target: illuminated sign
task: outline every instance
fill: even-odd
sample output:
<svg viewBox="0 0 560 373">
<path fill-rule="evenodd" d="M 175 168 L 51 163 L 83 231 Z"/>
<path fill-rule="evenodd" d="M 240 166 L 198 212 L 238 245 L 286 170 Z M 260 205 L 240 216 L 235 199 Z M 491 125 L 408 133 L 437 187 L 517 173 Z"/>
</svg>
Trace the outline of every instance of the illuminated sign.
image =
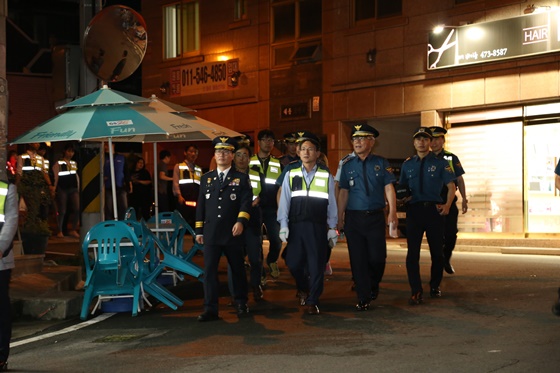
<svg viewBox="0 0 560 373">
<path fill-rule="evenodd" d="M 306 118 L 311 118 L 310 106 L 310 102 L 302 102 L 300 103 L 295 103 L 291 104 L 281 105 L 280 112 L 280 119 L 283 120 L 301 119 Z"/>
<path fill-rule="evenodd" d="M 221 61 L 185 65 L 174 67 L 169 69 L 170 97 L 177 97 L 224 91 L 235 87 L 238 84 L 232 84 L 232 77 L 235 76 L 234 82 L 239 76 L 239 59 Z"/>
<path fill-rule="evenodd" d="M 560 10 L 542 13 L 532 14 L 514 18 L 457 27 L 445 27 L 441 33 L 432 32 L 429 36 L 428 53 L 427 58 L 428 70 L 507 59 L 560 51 Z"/>
</svg>

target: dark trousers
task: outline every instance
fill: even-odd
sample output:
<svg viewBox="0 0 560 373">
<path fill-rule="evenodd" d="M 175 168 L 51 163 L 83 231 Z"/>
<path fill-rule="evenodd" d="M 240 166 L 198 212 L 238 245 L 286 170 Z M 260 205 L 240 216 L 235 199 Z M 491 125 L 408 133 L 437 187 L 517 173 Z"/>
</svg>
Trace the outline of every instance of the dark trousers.
<svg viewBox="0 0 560 373">
<path fill-rule="evenodd" d="M 279 257 L 282 243 L 279 237 L 280 226 L 277 220 L 277 214 L 276 209 L 270 208 L 262 208 L 262 215 L 263 223 L 266 228 L 267 236 L 269 243 L 269 250 L 266 261 L 267 264 L 272 263 L 277 261 Z"/>
<path fill-rule="evenodd" d="M 372 288 L 378 288 L 379 284 L 382 279 L 385 268 L 387 252 L 386 241 L 385 218 L 383 210 L 373 211 L 374 212 L 356 211 L 345 211 L 345 232 L 348 246 L 351 268 L 358 300 L 366 302 L 370 302 Z"/>
<path fill-rule="evenodd" d="M 251 266 L 249 283 L 253 289 L 254 289 L 260 285 L 261 278 L 263 271 L 263 260 L 262 237 L 260 234 L 255 234 L 254 230 L 248 227 L 248 228 L 244 230 L 245 242 L 245 253 Z M 233 296 L 234 293 L 233 286 L 231 267 L 228 264 L 228 284 L 230 292 Z"/>
<path fill-rule="evenodd" d="M 70 224 L 73 230 L 77 230 L 79 221 L 79 192 L 77 188 L 61 189 L 59 188 L 56 192 L 56 203 L 58 214 L 57 221 L 60 232 L 65 232 L 66 228 L 64 225 L 65 217 Z M 68 217 L 66 215 L 68 210 Z"/>
<path fill-rule="evenodd" d="M 218 276 L 218 268 L 220 259 L 223 253 L 226 257 L 231 270 L 233 290 L 233 297 L 236 304 L 243 305 L 247 303 L 248 297 L 247 298 L 248 290 L 247 279 L 244 266 L 244 258 L 243 247 L 240 245 L 211 245 L 205 244 L 203 252 L 204 258 L 204 280 L 203 284 L 204 290 L 204 308 L 206 312 L 218 314 L 219 283 Z"/>
<path fill-rule="evenodd" d="M 177 209 L 190 226 L 194 228 L 195 226 L 196 207 L 188 206 L 187 206 L 183 204 L 177 204 Z"/>
<path fill-rule="evenodd" d="M 455 202 L 451 206 L 448 215 L 444 216 L 444 245 L 443 249 L 445 262 L 449 262 L 456 244 L 457 239 L 458 227 L 458 219 L 459 211 Z"/>
<path fill-rule="evenodd" d="M 10 269 L 0 271 L 0 362 L 4 362 L 8 360 L 11 336 L 12 331 L 11 308 L 9 293 L 9 286 L 12 270 Z"/>
<path fill-rule="evenodd" d="M 408 253 L 406 259 L 406 265 L 409 283 L 411 288 L 412 295 L 422 291 L 422 285 L 419 262 L 422 239 L 425 231 L 428 241 L 432 263 L 431 270 L 430 288 L 436 288 L 440 285 L 443 275 L 443 267 L 444 263 L 443 254 L 443 235 L 444 219 L 437 210 L 435 204 L 426 205 L 421 203 L 416 204 L 412 204 L 407 207 L 407 216 L 406 220 Z"/>
<path fill-rule="evenodd" d="M 289 226 L 290 232 L 288 240 L 289 244 L 289 249 L 286 255 L 286 264 L 295 280 L 298 290 L 308 292 L 310 292 L 305 304 L 312 305 L 319 305 L 319 298 L 323 291 L 324 272 L 326 263 L 327 247 L 327 228 L 326 224 L 320 224 L 309 222 L 297 222 Z"/>
</svg>

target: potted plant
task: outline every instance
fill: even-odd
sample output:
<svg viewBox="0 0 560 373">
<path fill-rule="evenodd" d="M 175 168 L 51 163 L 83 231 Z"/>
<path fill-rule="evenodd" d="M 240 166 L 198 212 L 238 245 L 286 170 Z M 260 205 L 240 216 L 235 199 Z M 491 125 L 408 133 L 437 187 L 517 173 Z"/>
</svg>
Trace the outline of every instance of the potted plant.
<svg viewBox="0 0 560 373">
<path fill-rule="evenodd" d="M 49 189 L 41 172 L 32 171 L 23 173 L 18 184 L 18 192 L 25 202 L 26 208 L 25 212 L 20 212 L 20 230 L 22 238 L 22 243 L 25 254 L 44 254 L 48 241 L 48 239 L 51 234 L 48 223 L 48 207 L 51 202 L 51 197 Z"/>
</svg>

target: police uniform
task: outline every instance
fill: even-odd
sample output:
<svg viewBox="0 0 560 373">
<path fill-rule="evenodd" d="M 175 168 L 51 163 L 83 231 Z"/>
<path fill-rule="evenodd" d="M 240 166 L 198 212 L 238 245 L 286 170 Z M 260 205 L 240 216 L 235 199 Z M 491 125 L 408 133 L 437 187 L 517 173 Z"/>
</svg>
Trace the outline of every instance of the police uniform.
<svg viewBox="0 0 560 373">
<path fill-rule="evenodd" d="M 197 203 L 195 228 L 197 236 L 204 235 L 204 313 L 199 316 L 199 321 L 207 321 L 217 319 L 218 311 L 219 284 L 218 279 L 218 267 L 221 256 L 225 255 L 232 272 L 234 299 L 240 311 L 248 311 L 246 306 L 248 287 L 244 264 L 244 235 L 233 236 L 231 229 L 238 221 L 246 227 L 250 217 L 252 193 L 248 175 L 240 172 L 231 167 L 227 171 L 223 183 L 219 183 L 219 170 L 217 169 L 204 174 L 201 179 L 201 187 Z M 234 151 L 237 142 L 232 138 L 220 137 L 213 140 L 215 149 L 224 149 Z"/>
<path fill-rule="evenodd" d="M 299 160 L 299 156 L 298 155 L 292 156 L 288 154 L 283 154 L 279 159 L 279 160 L 283 167 L 284 167 L 293 162 Z M 297 139 L 297 134 L 293 132 L 288 133 L 284 134 L 284 139 L 285 143 L 295 143 Z"/>
<path fill-rule="evenodd" d="M 451 206 L 450 205 L 449 213 L 444 218 L 444 244 L 443 248 L 444 258 L 444 264 L 448 269 L 445 270 L 449 273 L 453 273 L 453 269 L 450 264 L 450 260 L 457 241 L 458 225 L 458 219 L 459 211 L 456 204 L 457 200 L 456 195 Z M 435 156 L 438 158 L 447 161 L 456 178 L 462 176 L 465 172 L 458 157 L 454 154 L 442 148 L 441 152 Z M 448 131 L 441 127 L 430 127 L 434 137 L 444 136 Z M 442 199 L 446 199 L 448 190 L 445 184 L 441 193 Z"/>
<path fill-rule="evenodd" d="M 276 179 L 280 176 L 282 169 L 280 161 L 275 157 L 271 155 L 264 159 L 260 159 L 257 153 L 250 158 L 249 168 L 257 169 L 260 174 L 265 175 L 261 186 L 260 203 L 262 213 L 263 223 L 266 228 L 267 233 L 267 237 L 269 241 L 269 251 L 265 262 L 271 266 L 275 266 L 279 256 L 282 244 L 279 238 L 279 226 L 276 220 L 277 208 L 277 194 L 278 188 L 276 185 Z"/>
<path fill-rule="evenodd" d="M 376 298 L 385 268 L 387 251 L 386 246 L 386 227 L 384 210 L 386 205 L 385 189 L 388 185 L 393 189 L 394 176 L 388 161 L 381 156 L 370 154 L 363 160 L 358 156 L 351 156 L 347 158 L 341 169 L 339 184 L 339 189 L 348 191 L 346 207 L 339 199 L 340 208 L 344 213 L 344 229 L 347 241 L 351 267 L 358 300 L 356 309 L 361 311 L 369 309 L 369 301 Z M 366 124 L 353 126 L 352 137 L 379 136 L 378 130 Z M 396 208 L 396 201 L 393 192 L 392 199 L 393 207 Z"/>
<path fill-rule="evenodd" d="M 182 204 L 178 204 L 177 209 L 191 226 L 194 225 L 197 201 L 200 188 L 200 182 L 202 174 L 202 170 L 197 164 L 190 164 L 185 161 L 175 165 L 173 176 L 173 184 L 174 194 L 178 196 L 180 194 L 186 201 Z"/>
<path fill-rule="evenodd" d="M 12 329 L 11 316 L 11 307 L 9 293 L 9 286 L 12 270 L 15 266 L 13 248 L 12 242 L 17 229 L 18 219 L 18 202 L 17 189 L 15 185 L 4 182 L 0 182 L 0 280 L 0 370 L 7 369 L 7 362 L 9 354 L 10 342 Z"/>
<path fill-rule="evenodd" d="M 409 187 L 411 198 L 407 205 L 407 215 L 406 219 L 408 251 L 406 261 L 407 272 L 412 294 L 409 304 L 418 304 L 422 302 L 422 296 L 423 292 L 419 264 L 421 243 L 425 232 L 429 245 L 432 264 L 431 266 L 430 295 L 436 297 L 441 295 L 439 288 L 443 275 L 444 260 L 443 255 L 443 235 L 444 217 L 439 213 L 437 205 L 445 203 L 441 197 L 442 187 L 453 181 L 455 177 L 447 162 L 436 157 L 433 152 L 429 152 L 421 159 L 417 154 L 407 159 L 402 165 L 399 183 L 401 187 Z M 432 139 L 432 133 L 428 127 L 420 127 L 415 133 L 413 137 L 422 136 Z"/>
<path fill-rule="evenodd" d="M 282 229 L 289 228 L 289 233 L 287 240 L 290 248 L 286 255 L 286 264 L 294 278 L 298 289 L 298 296 L 304 300 L 310 314 L 318 314 L 319 298 L 323 291 L 324 272 L 328 245 L 327 238 L 327 230 L 336 228 L 337 220 L 337 212 L 333 177 L 325 167 L 317 164 L 308 173 L 303 165 L 292 169 L 286 174 L 282 186 L 278 211 L 278 221 Z M 319 149 L 319 141 L 315 135 L 308 133 L 301 133 L 301 141 L 311 140 Z"/>
</svg>

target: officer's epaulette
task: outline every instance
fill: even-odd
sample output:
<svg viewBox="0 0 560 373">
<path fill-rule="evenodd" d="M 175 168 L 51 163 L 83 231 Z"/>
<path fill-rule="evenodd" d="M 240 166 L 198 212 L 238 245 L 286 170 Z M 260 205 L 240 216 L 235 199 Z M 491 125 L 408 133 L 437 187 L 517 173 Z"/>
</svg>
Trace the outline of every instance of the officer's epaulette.
<svg viewBox="0 0 560 373">
<path fill-rule="evenodd" d="M 413 157 L 408 156 L 410 157 L 406 158 L 404 162 L 410 161 L 409 160 Z"/>
<path fill-rule="evenodd" d="M 350 153 L 343 157 L 340 161 L 341 165 L 343 165 L 350 160 L 354 158 L 353 153 Z"/>
<path fill-rule="evenodd" d="M 296 163 L 300 161 L 301 160 L 297 159 L 295 160 L 294 160 L 288 163 L 288 165 Z"/>
</svg>

